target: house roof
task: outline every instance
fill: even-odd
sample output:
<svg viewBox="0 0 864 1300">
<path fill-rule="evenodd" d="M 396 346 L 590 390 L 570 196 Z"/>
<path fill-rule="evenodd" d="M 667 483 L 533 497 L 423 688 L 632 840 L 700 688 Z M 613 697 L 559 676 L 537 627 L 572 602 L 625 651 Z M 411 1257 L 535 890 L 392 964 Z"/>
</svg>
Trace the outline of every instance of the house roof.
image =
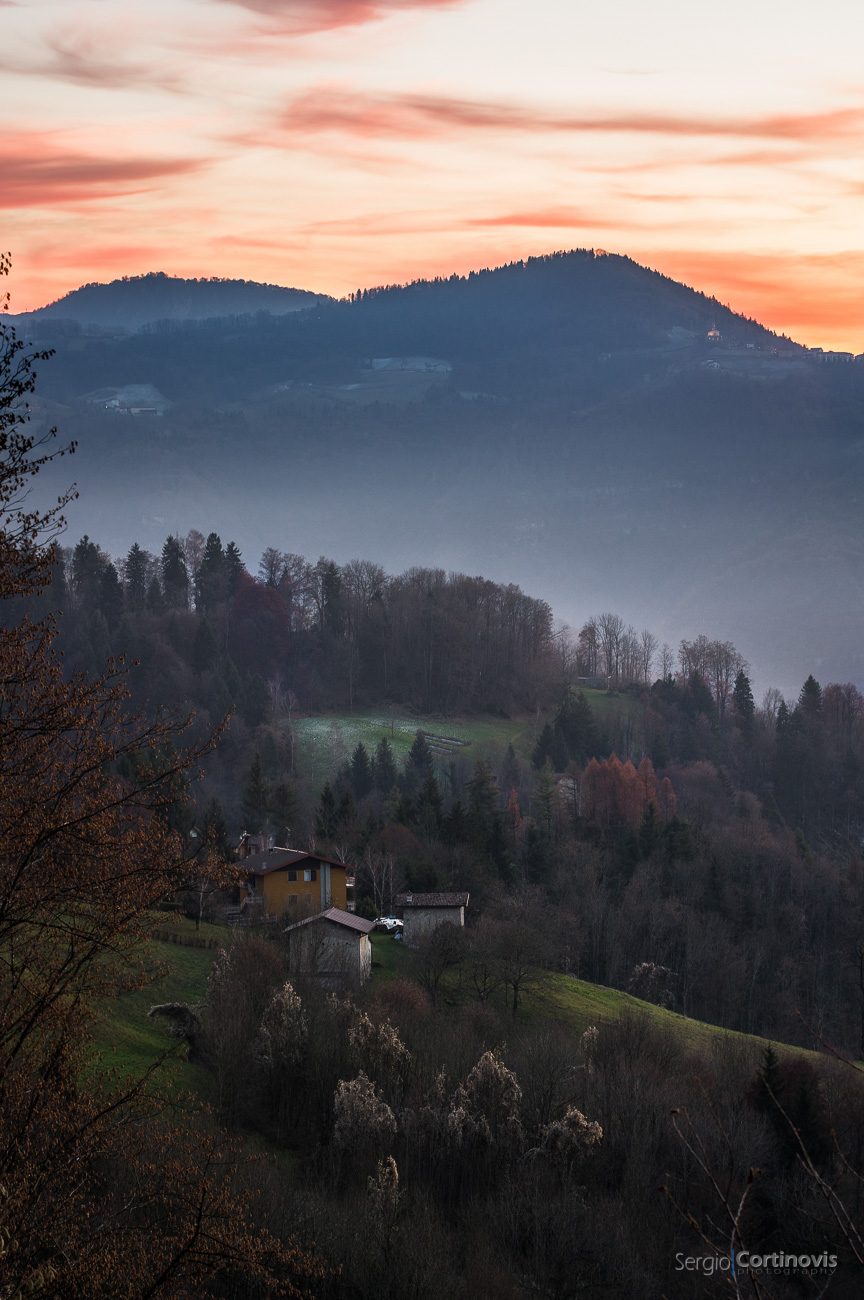
<svg viewBox="0 0 864 1300">
<path fill-rule="evenodd" d="M 368 920 L 335 907 L 326 910 L 285 927 L 284 933 L 294 930 L 317 921 L 326 920 L 354 931 L 363 935 L 368 935 L 374 928 L 374 924 Z"/>
<path fill-rule="evenodd" d="M 298 864 L 308 861 L 324 863 L 346 869 L 346 864 L 307 851 L 293 850 L 285 848 L 274 848 L 261 851 L 239 860 L 238 865 L 243 871 L 257 875 L 261 875 L 285 868 L 293 868 Z"/>
<path fill-rule="evenodd" d="M 466 907 L 470 896 L 467 892 L 451 893 L 442 893 L 412 893 L 400 894 L 396 896 L 396 906 L 407 907 L 434 908 L 436 907 L 447 908 Z"/>
</svg>

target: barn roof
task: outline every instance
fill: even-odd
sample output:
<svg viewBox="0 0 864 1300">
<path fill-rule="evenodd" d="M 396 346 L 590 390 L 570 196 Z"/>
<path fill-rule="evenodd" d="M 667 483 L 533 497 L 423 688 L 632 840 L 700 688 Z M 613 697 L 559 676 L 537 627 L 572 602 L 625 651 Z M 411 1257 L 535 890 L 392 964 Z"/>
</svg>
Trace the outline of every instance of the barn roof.
<svg viewBox="0 0 864 1300">
<path fill-rule="evenodd" d="M 374 928 L 374 924 L 368 920 L 335 907 L 331 907 L 327 910 L 306 918 L 286 927 L 282 933 L 286 933 L 317 921 L 326 920 L 339 925 L 363 935 L 368 935 Z"/>
<path fill-rule="evenodd" d="M 436 892 L 434 893 L 412 893 L 400 894 L 396 896 L 396 905 L 400 907 L 434 908 L 436 907 L 447 908 L 466 907 L 470 896 L 467 892 L 460 892 L 448 893 Z"/>
</svg>

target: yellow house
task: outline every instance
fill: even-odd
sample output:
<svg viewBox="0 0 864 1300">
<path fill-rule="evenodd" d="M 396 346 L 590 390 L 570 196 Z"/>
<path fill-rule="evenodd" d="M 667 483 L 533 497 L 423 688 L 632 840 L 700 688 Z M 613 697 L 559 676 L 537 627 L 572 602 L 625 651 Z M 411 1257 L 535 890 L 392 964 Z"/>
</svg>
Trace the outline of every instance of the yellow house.
<svg viewBox="0 0 864 1300">
<path fill-rule="evenodd" d="M 262 903 L 265 916 L 306 917 L 333 907 L 346 911 L 353 910 L 353 903 L 347 904 L 346 865 L 306 851 L 277 848 L 270 848 L 246 856 L 238 864 L 248 892 L 244 911 L 252 904 Z"/>
</svg>

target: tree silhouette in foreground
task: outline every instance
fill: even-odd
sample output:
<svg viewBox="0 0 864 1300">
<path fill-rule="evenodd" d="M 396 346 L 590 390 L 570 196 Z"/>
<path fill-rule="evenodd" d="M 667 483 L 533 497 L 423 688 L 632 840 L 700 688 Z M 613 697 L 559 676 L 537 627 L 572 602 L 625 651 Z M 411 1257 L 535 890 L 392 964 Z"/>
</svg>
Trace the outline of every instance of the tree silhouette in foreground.
<svg viewBox="0 0 864 1300">
<path fill-rule="evenodd" d="M 90 1030 L 101 1000 L 147 983 L 146 950 L 154 909 L 190 873 L 186 846 L 167 815 L 206 748 L 178 750 L 179 725 L 164 716 L 149 723 L 128 713 L 125 667 L 110 661 L 101 677 L 65 676 L 52 646 L 54 622 L 13 622 L 8 602 L 0 611 L 0 866 L 0 1293 L 63 1298 L 202 1296 L 233 1294 L 302 1295 L 322 1271 L 312 1258 L 250 1223 L 248 1206 L 237 1187 L 237 1152 L 187 1110 L 179 1125 L 164 1086 L 154 1087 L 155 1065 L 142 1080 L 122 1080 L 95 1060 Z M 45 513 L 25 509 L 28 486 L 41 465 L 62 453 L 27 433 L 26 396 L 34 390 L 33 360 L 12 331 L 0 326 L 0 595 L 5 603 L 48 586 L 62 502 Z M 195 863 L 194 873 L 217 875 L 218 866 L 206 860 Z"/>
</svg>

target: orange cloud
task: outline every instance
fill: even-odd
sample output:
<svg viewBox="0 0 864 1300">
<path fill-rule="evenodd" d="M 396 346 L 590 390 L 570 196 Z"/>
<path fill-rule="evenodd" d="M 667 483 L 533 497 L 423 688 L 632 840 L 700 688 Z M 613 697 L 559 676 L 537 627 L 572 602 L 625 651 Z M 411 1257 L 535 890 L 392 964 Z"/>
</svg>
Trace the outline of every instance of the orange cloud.
<svg viewBox="0 0 864 1300">
<path fill-rule="evenodd" d="M 50 136 L 33 133 L 8 133 L 0 138 L 0 170 L 4 179 L 0 191 L 0 207 L 8 209 L 50 206 L 54 204 L 99 199 L 139 191 L 143 182 L 200 170 L 205 163 L 196 159 L 98 157 L 70 150 Z"/>
<path fill-rule="evenodd" d="M 749 119 L 690 117 L 646 113 L 610 116 L 550 113 L 513 104 L 417 94 L 378 95 L 344 91 L 331 87 L 320 87 L 294 99 L 281 119 L 285 128 L 313 133 L 335 131 L 364 137 L 385 135 L 400 138 L 442 136 L 454 130 L 497 130 L 536 133 L 628 133 L 699 137 L 747 137 L 799 142 L 854 138 L 864 132 L 864 107 L 808 114 L 763 116 Z"/>
<path fill-rule="evenodd" d="M 451 8 L 467 0 L 222 0 L 267 17 L 279 27 L 300 34 L 326 31 L 341 27 L 356 26 L 380 20 L 392 12 Z"/>
</svg>

